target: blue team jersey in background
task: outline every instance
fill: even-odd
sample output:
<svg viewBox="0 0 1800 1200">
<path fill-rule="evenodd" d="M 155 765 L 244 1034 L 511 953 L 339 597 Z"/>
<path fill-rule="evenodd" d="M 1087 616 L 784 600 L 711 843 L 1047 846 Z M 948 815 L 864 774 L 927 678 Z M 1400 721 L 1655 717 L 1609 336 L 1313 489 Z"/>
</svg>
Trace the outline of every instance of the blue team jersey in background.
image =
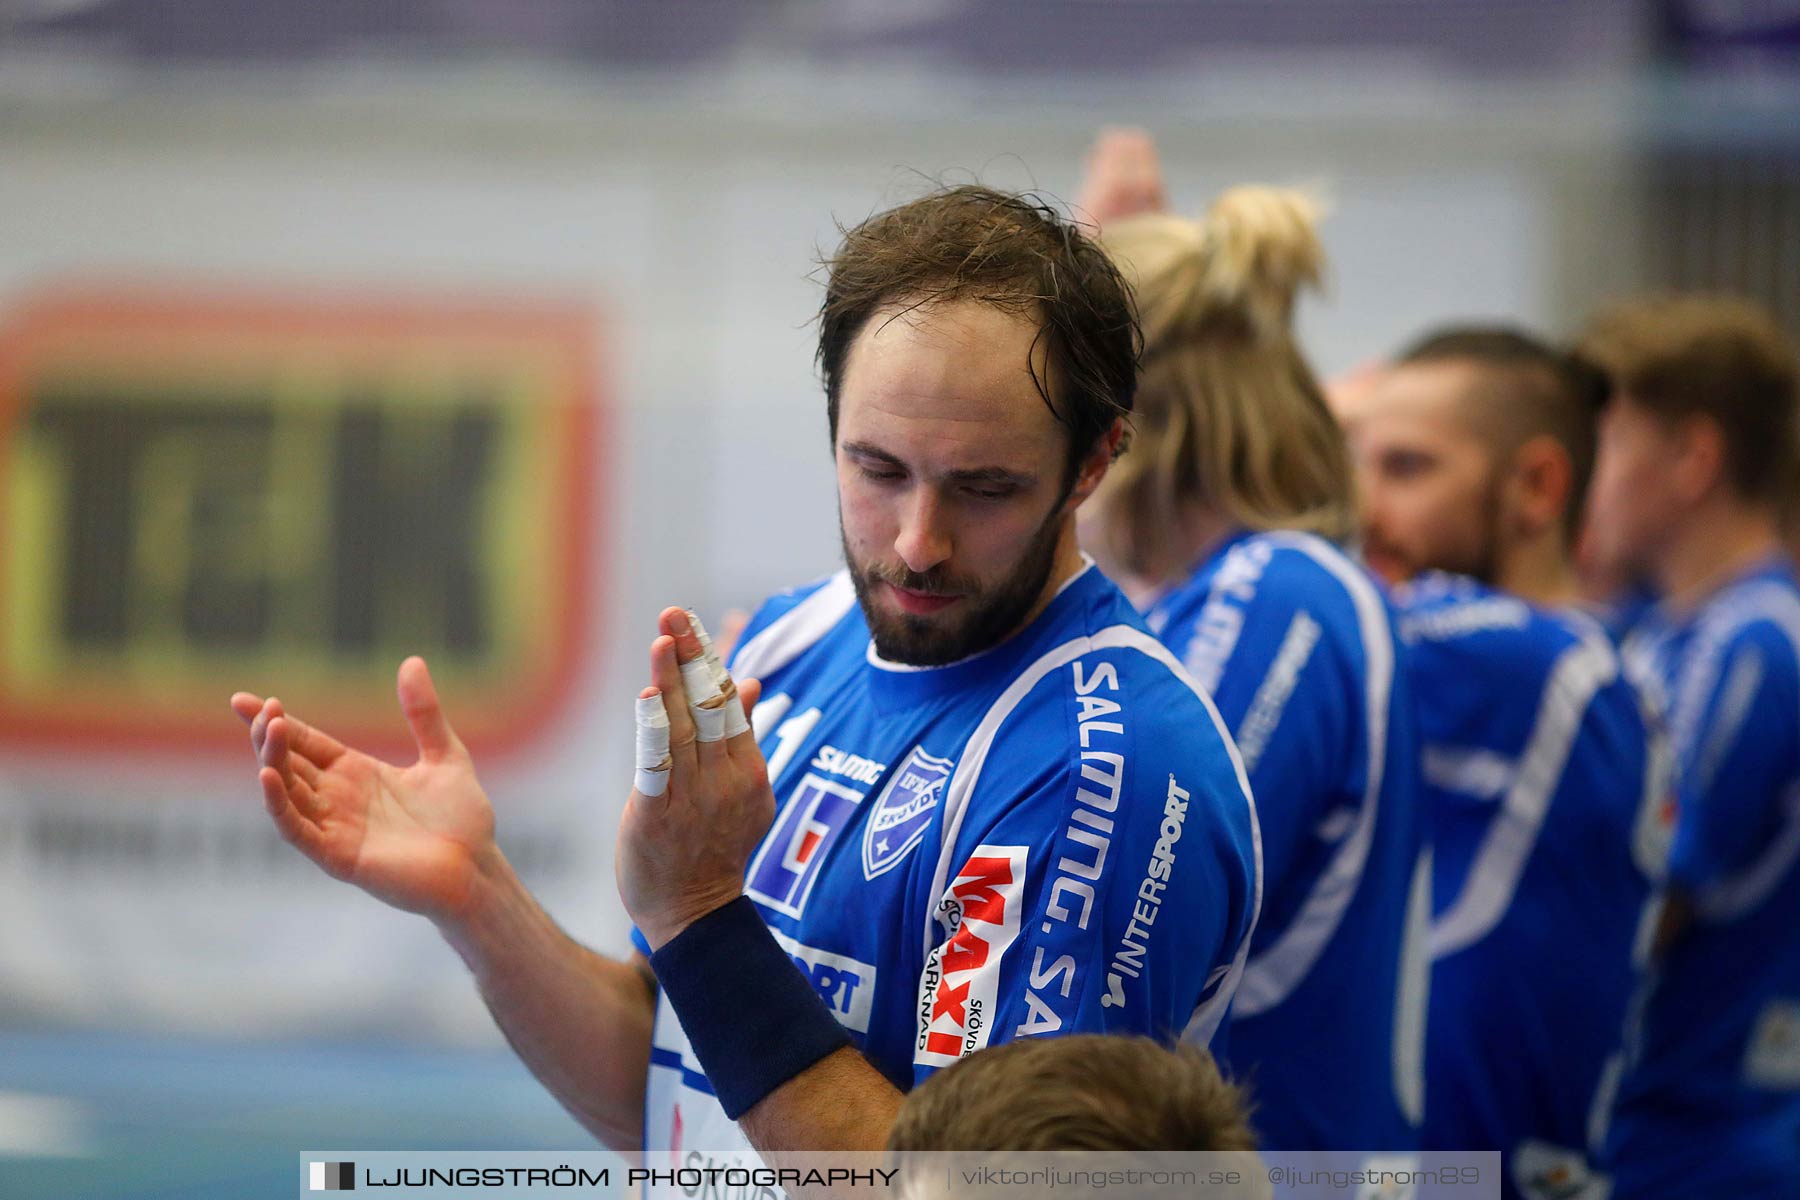
<svg viewBox="0 0 1800 1200">
<path fill-rule="evenodd" d="M 1695 901 L 1694 921 L 1657 962 L 1643 1012 L 1628 1038 L 1632 1061 L 1621 1089 L 1608 1147 L 1617 1198 L 1800 1197 L 1800 595 L 1791 561 L 1781 556 L 1743 575 L 1685 616 L 1658 610 L 1645 619 L 1625 645 L 1626 660 L 1663 706 L 1678 775 L 1676 831 L 1669 863 L 1670 885 Z"/>
<path fill-rule="evenodd" d="M 1266 1149 L 1404 1150 L 1416 1146 L 1421 1107 L 1427 904 L 1410 689 L 1386 600 L 1370 576 L 1327 541 L 1303 533 L 1240 534 L 1210 555 L 1189 580 L 1161 598 L 1148 613 L 1151 626 L 1209 692 L 1239 747 L 1261 814 L 1266 885 L 1263 909 L 1231 1015 L 1226 1060 L 1234 1076 L 1252 1087 L 1258 1135 Z"/>
<path fill-rule="evenodd" d="M 1649 582 L 1640 580 L 1627 585 L 1605 601 L 1587 606 L 1587 612 L 1602 625 L 1615 643 L 1622 643 L 1642 620 L 1656 610 L 1659 599 L 1655 589 Z"/>
<path fill-rule="evenodd" d="M 746 629 L 732 664 L 735 676 L 761 678 L 765 690 L 754 721 L 774 786 L 778 813 L 747 871 L 746 888 L 771 929 L 870 1062 L 902 1090 L 964 1055 L 1020 1036 L 1106 1031 L 1211 1041 L 1242 973 L 1260 898 L 1260 851 L 1255 813 L 1234 751 L 1207 699 L 1091 563 L 1020 633 L 988 652 L 949 666 L 910 669 L 878 658 L 847 574 L 770 601 Z M 748 1149 L 716 1101 L 667 1000 L 659 1000 L 647 1097 L 645 1149 L 684 1153 Z"/>
<path fill-rule="evenodd" d="M 1625 1016 L 1644 972 L 1655 897 L 1667 852 L 1668 757 L 1603 628 L 1584 614 L 1541 609 L 1466 579 L 1434 574 L 1400 591 L 1398 601 L 1415 683 L 1424 780 L 1434 842 L 1431 1003 L 1428 1027 L 1426 1148 L 1501 1151 L 1507 1196 L 1585 1196 L 1617 1081 Z"/>
</svg>

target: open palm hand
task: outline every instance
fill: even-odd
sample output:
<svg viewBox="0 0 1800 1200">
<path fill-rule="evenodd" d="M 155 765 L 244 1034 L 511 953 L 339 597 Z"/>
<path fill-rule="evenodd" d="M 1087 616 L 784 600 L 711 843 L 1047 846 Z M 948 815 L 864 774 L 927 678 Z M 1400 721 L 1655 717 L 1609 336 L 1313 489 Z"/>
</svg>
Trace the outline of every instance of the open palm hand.
<svg viewBox="0 0 1800 1200">
<path fill-rule="evenodd" d="M 400 768 L 348 747 L 331 736 L 287 714 L 279 700 L 241 692 L 231 698 L 232 710 L 249 725 L 265 805 L 281 836 L 335 878 L 350 882 L 389 904 L 438 919 L 453 918 L 466 908 L 484 861 L 495 854 L 493 809 L 480 785 L 467 752 L 444 719 L 424 661 L 414 657 L 400 665 L 397 691 L 420 753 L 417 762 Z"/>
</svg>

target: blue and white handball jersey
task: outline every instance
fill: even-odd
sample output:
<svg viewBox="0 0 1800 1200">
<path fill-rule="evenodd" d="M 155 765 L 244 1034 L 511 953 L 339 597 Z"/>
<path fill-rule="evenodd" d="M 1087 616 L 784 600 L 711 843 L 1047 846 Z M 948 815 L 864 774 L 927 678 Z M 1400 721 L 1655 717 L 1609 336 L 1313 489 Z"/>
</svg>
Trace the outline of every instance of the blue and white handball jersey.
<svg viewBox="0 0 1800 1200">
<path fill-rule="evenodd" d="M 1226 1063 L 1254 1091 L 1256 1129 L 1266 1149 L 1404 1150 L 1416 1146 L 1421 1112 L 1427 897 L 1411 706 L 1388 604 L 1370 575 L 1321 538 L 1297 533 L 1240 534 L 1149 611 L 1150 625 L 1212 696 L 1239 748 L 1260 808 L 1266 882 L 1263 909 L 1231 1014 Z"/>
<path fill-rule="evenodd" d="M 1782 556 L 1740 577 L 1686 616 L 1654 612 L 1625 645 L 1627 664 L 1646 678 L 1665 708 L 1678 779 L 1676 829 L 1669 865 L 1670 885 L 1694 900 L 1694 920 L 1656 965 L 1644 1009 L 1630 1036 L 1631 1063 L 1621 1088 L 1608 1147 L 1617 1197 L 1800 1197 L 1800 592 L 1792 563 Z"/>
<path fill-rule="evenodd" d="M 1436 574 L 1416 582 L 1397 596 L 1415 680 L 1424 778 L 1434 837 L 1432 972 L 1427 1044 L 1427 1149 L 1500 1151 L 1508 1196 L 1587 1196 L 1618 1073 L 1626 1011 L 1642 980 L 1668 842 L 1669 757 L 1602 626 L 1584 614 L 1542 609 L 1466 579 Z"/>
<path fill-rule="evenodd" d="M 774 933 L 870 1062 L 902 1090 L 969 1053 L 1018 1037 L 1109 1030 L 1210 1042 L 1239 983 L 1261 894 L 1257 819 L 1235 752 L 1209 701 L 1091 563 L 1024 630 L 992 650 L 948 666 L 913 669 L 877 657 L 847 574 L 770 601 L 746 629 L 731 668 L 739 678 L 760 677 L 765 690 L 753 720 L 778 798 L 775 821 L 748 868 L 746 889 Z M 646 1149 L 674 1154 L 748 1149 L 718 1104 L 666 998 L 657 1009 L 646 1111 Z"/>
</svg>

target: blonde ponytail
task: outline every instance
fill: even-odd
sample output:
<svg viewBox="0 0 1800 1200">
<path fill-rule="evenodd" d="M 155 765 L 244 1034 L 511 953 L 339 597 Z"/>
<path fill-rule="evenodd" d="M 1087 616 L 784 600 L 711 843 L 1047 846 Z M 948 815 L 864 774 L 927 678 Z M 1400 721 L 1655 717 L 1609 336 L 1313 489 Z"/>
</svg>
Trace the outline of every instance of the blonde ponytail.
<svg viewBox="0 0 1800 1200">
<path fill-rule="evenodd" d="M 1224 193 L 1200 222 L 1161 213 L 1128 218 L 1106 226 L 1101 240 L 1134 288 L 1146 339 L 1130 451 L 1113 467 L 1097 498 L 1102 556 L 1143 578 L 1168 578 L 1189 566 L 1193 548 L 1179 543 L 1198 515 L 1258 530 L 1299 529 L 1342 541 L 1354 532 L 1354 504 L 1349 453 L 1291 330 L 1298 292 L 1321 283 L 1326 259 L 1315 228 L 1322 206 L 1304 192 L 1264 187 L 1239 187 Z"/>
<path fill-rule="evenodd" d="M 1204 222 L 1209 293 L 1221 307 L 1236 307 L 1250 316 L 1258 336 L 1274 340 L 1290 338 L 1294 301 L 1301 288 L 1321 285 L 1325 262 L 1324 250 L 1315 229 L 1324 207 L 1306 193 L 1292 189 L 1246 186 L 1228 190 L 1215 201 Z"/>
</svg>

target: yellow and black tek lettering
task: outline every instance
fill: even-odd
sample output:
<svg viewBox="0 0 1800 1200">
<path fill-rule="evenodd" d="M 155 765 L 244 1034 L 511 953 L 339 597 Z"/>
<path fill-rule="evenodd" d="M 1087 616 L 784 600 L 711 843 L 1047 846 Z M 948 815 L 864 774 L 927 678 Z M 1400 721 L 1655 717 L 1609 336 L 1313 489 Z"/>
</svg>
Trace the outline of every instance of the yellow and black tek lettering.
<svg viewBox="0 0 1800 1200">
<path fill-rule="evenodd" d="M 10 335 L 0 388 L 0 589 L 0 731 L 14 737 L 97 742 L 132 737 L 124 706 L 154 704 L 162 728 L 216 725 L 221 696 L 278 677 L 291 708 L 312 700 L 385 731 L 392 668 L 407 653 L 427 654 L 475 742 L 517 740 L 553 705 L 592 614 L 583 595 L 597 472 L 588 320 L 577 312 L 540 321 L 474 322 L 467 311 L 384 322 L 365 309 L 340 322 L 311 309 L 286 326 L 264 309 L 241 328 L 232 309 L 171 311 L 165 336 L 152 336 L 156 312 L 67 303 L 31 312 Z"/>
</svg>

